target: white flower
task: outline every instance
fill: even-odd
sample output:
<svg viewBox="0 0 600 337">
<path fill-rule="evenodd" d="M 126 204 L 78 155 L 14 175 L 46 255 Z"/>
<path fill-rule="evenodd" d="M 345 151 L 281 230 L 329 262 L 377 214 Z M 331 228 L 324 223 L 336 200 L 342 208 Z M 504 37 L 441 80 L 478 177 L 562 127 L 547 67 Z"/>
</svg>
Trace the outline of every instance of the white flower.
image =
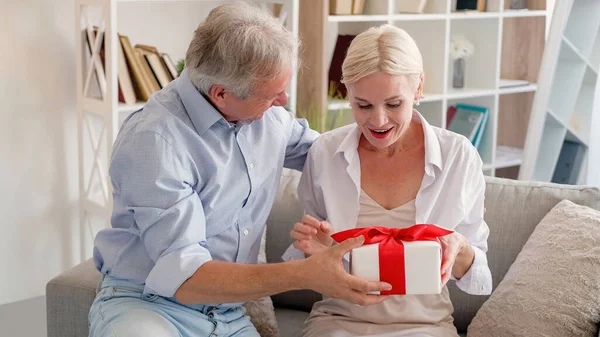
<svg viewBox="0 0 600 337">
<path fill-rule="evenodd" d="M 473 55 L 474 51 L 474 46 L 465 36 L 461 35 L 453 36 L 450 45 L 450 55 L 454 61 L 455 60 L 461 58 L 467 58 Z"/>
</svg>

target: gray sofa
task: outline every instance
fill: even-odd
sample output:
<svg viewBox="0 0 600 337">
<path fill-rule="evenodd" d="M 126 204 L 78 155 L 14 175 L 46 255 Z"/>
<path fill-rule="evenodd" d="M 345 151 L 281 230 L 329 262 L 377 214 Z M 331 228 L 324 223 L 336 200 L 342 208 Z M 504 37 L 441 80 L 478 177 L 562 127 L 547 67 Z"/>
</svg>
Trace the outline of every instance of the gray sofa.
<svg viewBox="0 0 600 337">
<path fill-rule="evenodd" d="M 500 282 L 539 221 L 560 201 L 565 199 L 600 210 L 600 190 L 589 187 L 526 182 L 487 177 L 486 202 L 487 212 L 485 217 L 491 231 L 489 241 L 488 259 L 493 277 L 494 289 Z M 51 280 L 46 286 L 48 337 L 82 337 L 88 335 L 88 310 L 95 296 L 100 277 L 91 261 L 85 261 Z M 268 262 L 278 262 L 284 251 L 292 241 L 289 236 L 290 227 L 302 216 L 302 211 L 297 202 L 295 189 L 298 177 L 296 172 L 286 170 L 283 175 L 277 198 L 267 224 L 266 245 L 266 254 Z M 309 290 L 301 290 L 272 296 L 280 331 L 281 337 L 291 337 L 300 336 L 303 324 L 313 303 L 321 296 Z M 455 309 L 455 324 L 461 335 L 465 335 L 467 327 L 476 313 L 489 296 L 474 296 L 463 293 L 450 282 L 449 287 L 451 296 Z"/>
</svg>

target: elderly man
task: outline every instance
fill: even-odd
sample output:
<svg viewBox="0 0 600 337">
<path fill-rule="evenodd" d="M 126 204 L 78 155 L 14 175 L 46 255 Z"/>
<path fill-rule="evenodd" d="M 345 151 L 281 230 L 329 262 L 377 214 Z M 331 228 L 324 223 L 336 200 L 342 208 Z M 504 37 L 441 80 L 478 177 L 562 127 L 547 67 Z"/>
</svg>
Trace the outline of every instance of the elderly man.
<svg viewBox="0 0 600 337">
<path fill-rule="evenodd" d="M 143 109 L 132 114 L 125 122 L 114 145 L 110 171 L 114 192 L 112 228 L 101 231 L 96 237 L 94 255 L 97 267 L 104 275 L 100 291 L 90 311 L 90 336 L 259 336 L 241 307 L 244 301 L 294 289 L 312 289 L 330 297 L 341 298 L 363 305 L 381 302 L 384 298 L 366 293 L 387 288 L 387 284 L 359 280 L 346 273 L 342 264 L 342 256 L 351 249 L 360 246 L 363 240 L 350 240 L 305 260 L 263 265 L 256 265 L 261 235 L 277 189 L 282 167 L 300 170 L 304 165 L 306 154 L 317 135 L 303 119 L 297 119 L 283 108 L 287 100 L 285 92 L 293 70 L 295 41 L 289 32 L 270 15 L 250 5 L 234 4 L 215 8 L 196 31 L 186 55 L 186 69 L 181 76 L 151 98 Z"/>
</svg>

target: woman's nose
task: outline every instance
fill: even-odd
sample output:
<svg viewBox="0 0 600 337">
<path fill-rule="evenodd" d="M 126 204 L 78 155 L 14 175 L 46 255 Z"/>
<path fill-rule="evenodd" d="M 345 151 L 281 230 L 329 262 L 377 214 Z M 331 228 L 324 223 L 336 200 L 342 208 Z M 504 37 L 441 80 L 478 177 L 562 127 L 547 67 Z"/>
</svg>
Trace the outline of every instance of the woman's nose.
<svg viewBox="0 0 600 337">
<path fill-rule="evenodd" d="M 383 108 L 377 108 L 373 110 L 373 113 L 371 117 L 371 124 L 376 127 L 380 126 L 384 126 L 387 122 L 387 114 Z"/>
</svg>

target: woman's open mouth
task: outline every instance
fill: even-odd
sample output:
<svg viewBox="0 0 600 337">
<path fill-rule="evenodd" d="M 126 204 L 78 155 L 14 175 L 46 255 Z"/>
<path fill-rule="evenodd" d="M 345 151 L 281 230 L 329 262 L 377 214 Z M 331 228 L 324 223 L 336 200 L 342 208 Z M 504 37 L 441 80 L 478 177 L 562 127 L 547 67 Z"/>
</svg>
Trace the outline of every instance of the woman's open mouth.
<svg viewBox="0 0 600 337">
<path fill-rule="evenodd" d="M 393 128 L 394 127 L 389 127 L 391 128 L 383 129 L 369 129 L 374 138 L 382 139 L 388 136 L 388 135 Z"/>
</svg>

